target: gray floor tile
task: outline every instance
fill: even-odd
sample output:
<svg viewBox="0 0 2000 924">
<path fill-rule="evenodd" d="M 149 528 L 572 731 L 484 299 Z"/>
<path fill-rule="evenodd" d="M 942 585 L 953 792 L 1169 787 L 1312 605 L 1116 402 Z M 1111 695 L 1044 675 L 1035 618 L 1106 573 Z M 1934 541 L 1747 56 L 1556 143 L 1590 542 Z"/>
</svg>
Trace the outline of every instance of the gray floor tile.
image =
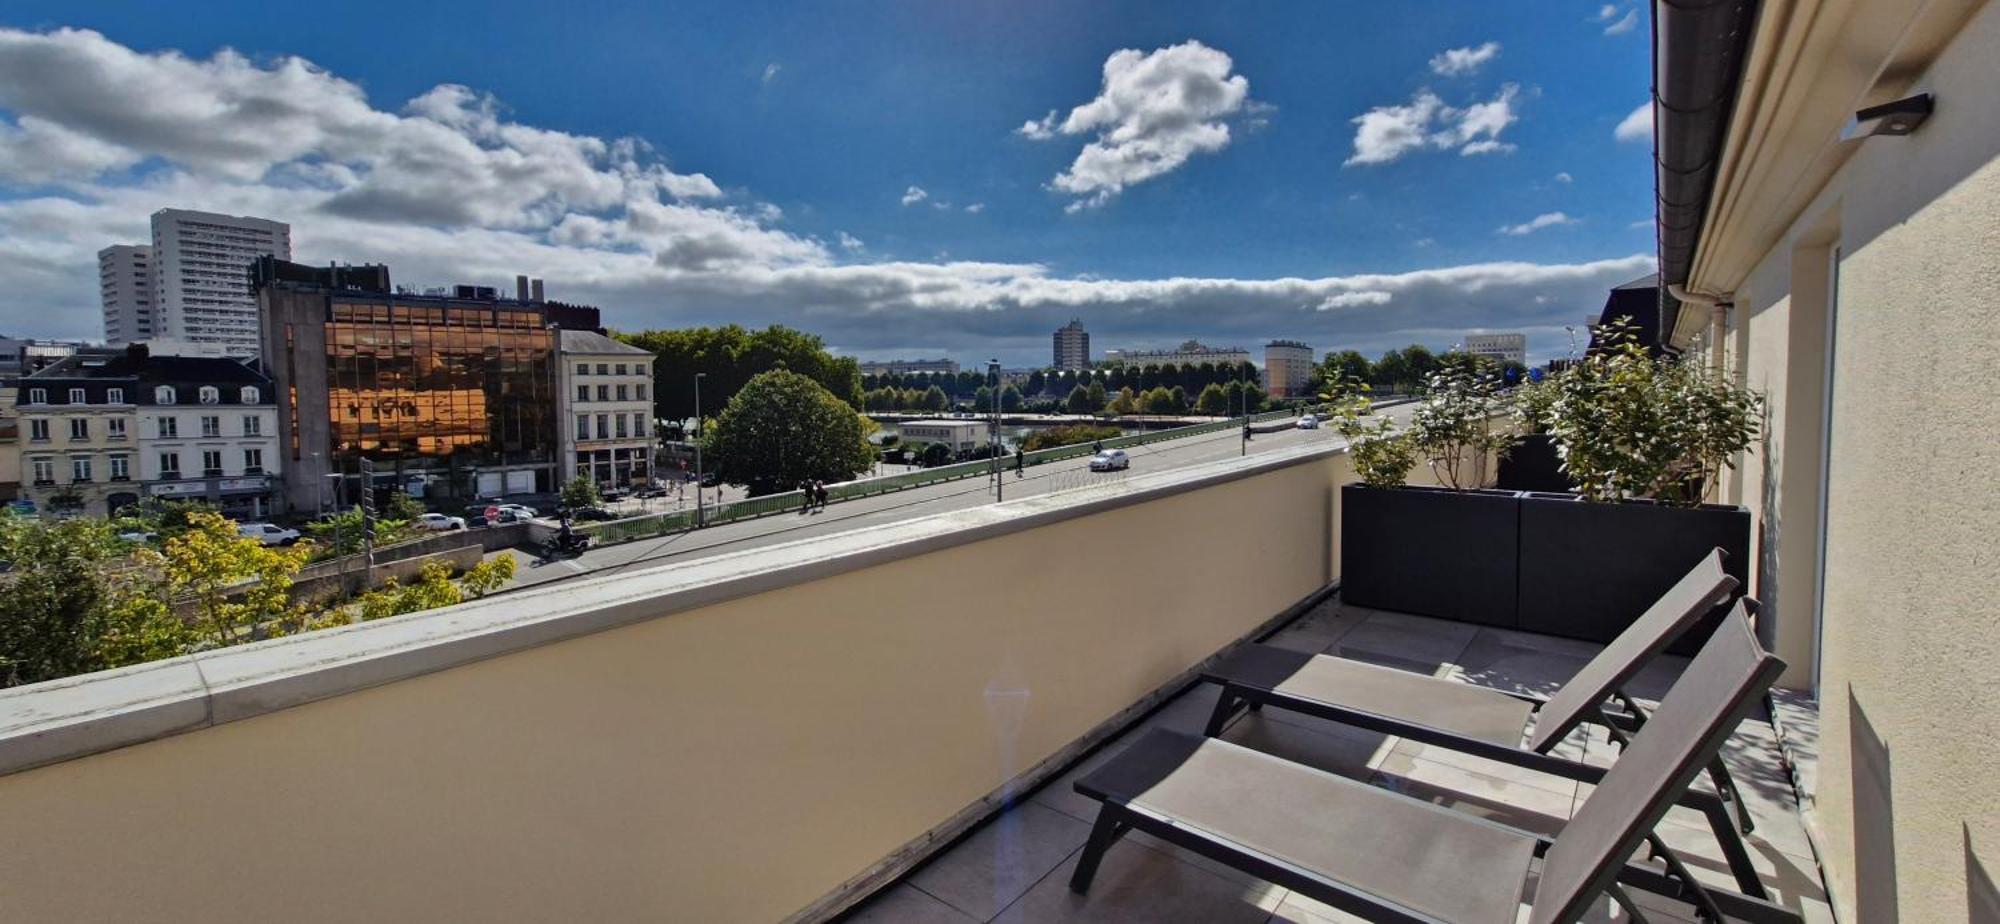
<svg viewBox="0 0 2000 924">
<path fill-rule="evenodd" d="M 1340 637 L 1328 653 L 1406 670 L 1435 675 L 1447 669 L 1467 646 L 1477 628 L 1472 625 L 1418 617 L 1378 613 Z"/>
<path fill-rule="evenodd" d="M 899 883 L 879 893 L 855 909 L 842 919 L 845 924 L 980 924 L 977 920 L 906 883 Z"/>
<path fill-rule="evenodd" d="M 988 920 L 1027 891 L 1085 841 L 1090 825 L 1068 815 L 1031 802 L 1016 806 L 911 876 L 909 883 L 980 921 Z"/>
<path fill-rule="evenodd" d="M 1107 850 L 1091 888 L 1086 895 L 1077 895 L 1067 887 L 1078 857 L 1072 856 L 996 919 L 996 924 L 1063 924 L 1067 922 L 1191 922 L 1222 924 L 1264 922 L 1286 892 L 1227 880 L 1126 838 Z"/>
<path fill-rule="evenodd" d="M 1532 694 L 1545 697 L 1552 696 L 1589 662 L 1590 655 L 1569 649 L 1557 650 L 1537 647 L 1523 641 L 1520 633 L 1481 628 L 1456 660 L 1458 667 L 1457 677 L 1463 681 L 1510 692 Z"/>
<path fill-rule="evenodd" d="M 1224 732 L 1222 739 L 1245 747 L 1329 772 L 1358 779 L 1364 778 L 1378 758 L 1378 751 L 1387 752 L 1393 739 L 1363 731 L 1345 729 L 1356 734 L 1332 734 L 1276 719 L 1277 710 L 1268 708 L 1260 712 L 1246 714 Z"/>
</svg>

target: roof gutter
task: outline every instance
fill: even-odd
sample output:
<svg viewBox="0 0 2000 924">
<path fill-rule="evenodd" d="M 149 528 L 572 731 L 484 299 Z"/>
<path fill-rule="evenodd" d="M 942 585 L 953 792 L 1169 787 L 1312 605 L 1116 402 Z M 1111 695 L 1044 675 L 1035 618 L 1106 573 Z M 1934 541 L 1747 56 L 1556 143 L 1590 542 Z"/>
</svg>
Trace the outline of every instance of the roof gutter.
<svg viewBox="0 0 2000 924">
<path fill-rule="evenodd" d="M 1730 300 L 1728 294 L 1690 293 L 1684 287 L 1690 276 L 1698 242 L 1712 195 L 1730 117 L 1741 83 L 1742 71 L 1758 9 L 1758 0 L 1658 0 L 1653 4 L 1656 203 L 1660 283 L 1675 298 L 1699 304 Z"/>
</svg>

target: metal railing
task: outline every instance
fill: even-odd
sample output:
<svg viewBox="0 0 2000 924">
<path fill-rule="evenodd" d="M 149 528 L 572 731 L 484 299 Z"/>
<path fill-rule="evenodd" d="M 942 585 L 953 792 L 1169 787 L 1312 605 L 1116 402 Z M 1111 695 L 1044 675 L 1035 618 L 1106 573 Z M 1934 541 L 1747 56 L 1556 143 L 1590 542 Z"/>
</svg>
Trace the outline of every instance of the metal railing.
<svg viewBox="0 0 2000 924">
<path fill-rule="evenodd" d="M 827 486 L 829 502 L 857 499 L 941 483 L 990 475 L 993 469 L 992 459 L 982 459 Z M 683 510 L 580 525 L 576 529 L 601 543 L 649 538 L 695 528 L 695 511 Z M 796 490 L 717 505 L 708 509 L 701 522 L 704 527 L 800 510 L 805 496 Z M 1100 441 L 1104 449 L 1127 448 L 1239 429 L 1245 424 L 1241 416 L 1206 423 L 1121 436 Z M 1023 464 L 1032 466 L 1092 455 L 1098 444 L 1085 442 L 1022 453 Z M 1295 410 L 1258 414 L 1249 419 L 1252 424 L 1297 416 Z M 1012 467 L 1011 459 L 1002 457 L 1000 465 L 1003 471 Z"/>
</svg>

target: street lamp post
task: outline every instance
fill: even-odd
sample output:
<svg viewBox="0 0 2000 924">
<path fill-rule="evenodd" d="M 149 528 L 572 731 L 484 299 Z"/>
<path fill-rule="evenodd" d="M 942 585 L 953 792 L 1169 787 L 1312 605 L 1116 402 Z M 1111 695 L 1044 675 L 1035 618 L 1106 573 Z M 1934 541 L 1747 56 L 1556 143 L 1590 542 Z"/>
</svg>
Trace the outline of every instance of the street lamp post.
<svg viewBox="0 0 2000 924">
<path fill-rule="evenodd" d="M 1003 500 L 1003 481 L 999 462 L 1001 413 L 999 363 L 998 359 L 990 359 L 988 363 L 989 385 L 992 397 L 992 420 L 989 442 L 989 451 L 996 502 Z"/>
<path fill-rule="evenodd" d="M 1251 417 L 1248 404 L 1248 398 L 1250 391 L 1248 384 L 1241 390 L 1243 411 L 1243 424 L 1240 443 L 1240 456 L 1247 456 L 1247 446 L 1250 436 Z"/>
<path fill-rule="evenodd" d="M 709 372 L 695 372 L 694 377 L 694 529 L 702 526 L 702 449 L 702 377 Z"/>
</svg>

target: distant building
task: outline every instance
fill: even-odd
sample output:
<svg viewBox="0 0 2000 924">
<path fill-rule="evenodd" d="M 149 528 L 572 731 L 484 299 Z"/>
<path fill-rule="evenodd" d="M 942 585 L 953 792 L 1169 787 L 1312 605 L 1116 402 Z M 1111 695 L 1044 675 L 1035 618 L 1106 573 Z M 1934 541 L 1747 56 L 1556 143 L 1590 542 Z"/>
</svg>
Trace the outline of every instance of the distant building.
<svg viewBox="0 0 2000 924">
<path fill-rule="evenodd" d="M 562 469 L 570 477 L 587 477 L 602 487 L 620 487 L 645 483 L 653 478 L 655 441 L 650 423 L 653 416 L 653 353 L 593 331 L 565 330 L 559 331 L 561 420 L 566 421 L 559 440 Z"/>
<path fill-rule="evenodd" d="M 1053 368 L 1060 370 L 1082 370 L 1089 367 L 1091 356 L 1089 336 L 1078 320 L 1073 318 L 1071 322 L 1055 331 L 1053 338 Z"/>
<path fill-rule="evenodd" d="M 80 341 L 21 339 L 0 336 L 0 378 L 28 375 L 47 367 L 91 345 Z"/>
<path fill-rule="evenodd" d="M 152 338 L 157 334 L 155 309 L 156 285 L 154 251 L 149 245 L 112 245 L 98 252 L 104 335 L 107 342 L 115 346 Z"/>
<path fill-rule="evenodd" d="M 337 475 L 343 503 L 358 498 L 361 459 L 374 463 L 376 486 L 465 498 L 557 490 L 567 469 L 559 457 L 559 420 L 558 329 L 595 330 L 600 327 L 596 308 L 533 300 L 501 299 L 492 287 L 458 286 L 448 296 L 391 291 L 387 266 L 314 267 L 265 257 L 252 268 L 266 356 L 280 399 L 277 412 L 288 473 L 284 499 L 294 509 L 314 509 L 329 500 L 327 475 Z"/>
<path fill-rule="evenodd" d="M 245 276 L 253 262 L 264 255 L 290 261 L 292 253 L 289 225 L 273 220 L 164 208 L 152 215 L 154 292 L 154 325 L 150 336 L 224 345 L 232 355 L 256 356 L 259 348 L 258 305 Z"/>
<path fill-rule="evenodd" d="M 87 348 L 18 382 L 14 395 L 19 420 L 21 467 L 27 483 L 22 493 L 41 507 L 104 517 L 148 497 L 204 500 L 231 516 L 259 518 L 271 509 L 279 466 L 275 390 L 253 361 L 210 357 L 152 356 L 142 344 L 121 349 Z"/>
<path fill-rule="evenodd" d="M 1307 393 L 1314 370 L 1314 349 L 1305 343 L 1289 340 L 1275 340 L 1266 345 L 1264 376 L 1266 386 L 1273 397 L 1295 397 Z"/>
<path fill-rule="evenodd" d="M 1252 362 L 1249 350 L 1239 347 L 1214 348 L 1206 346 L 1195 340 L 1187 340 L 1177 348 L 1162 350 L 1107 350 L 1106 363 L 1123 363 L 1128 366 L 1159 365 L 1182 365 L 1207 363 L 1224 364 L 1238 364 Z"/>
<path fill-rule="evenodd" d="M 1469 333 L 1464 336 L 1463 349 L 1468 353 L 1502 362 L 1509 361 L 1525 365 L 1526 357 L 1526 335 L 1519 333 Z"/>
<path fill-rule="evenodd" d="M 949 359 L 934 359 L 863 361 L 859 363 L 861 374 L 867 376 L 918 374 L 943 374 L 956 375 L 960 370 L 959 364 Z"/>
<path fill-rule="evenodd" d="M 948 446 L 954 454 L 966 452 L 985 444 L 988 438 L 988 423 L 980 420 L 943 420 L 934 419 L 904 422 L 897 426 L 903 441 L 942 444 Z"/>
</svg>

